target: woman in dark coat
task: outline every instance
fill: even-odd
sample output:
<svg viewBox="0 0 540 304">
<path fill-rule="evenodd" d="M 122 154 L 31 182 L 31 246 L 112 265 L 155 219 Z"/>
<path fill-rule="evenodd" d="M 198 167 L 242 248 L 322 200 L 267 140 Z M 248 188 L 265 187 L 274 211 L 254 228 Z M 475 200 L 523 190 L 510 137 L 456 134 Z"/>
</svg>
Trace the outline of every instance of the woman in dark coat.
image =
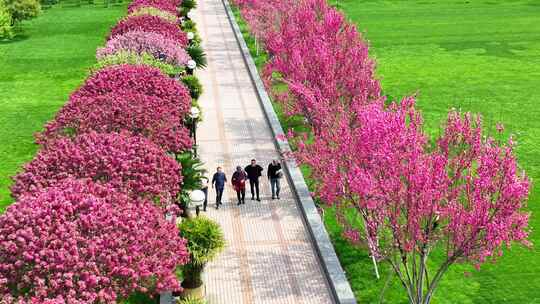
<svg viewBox="0 0 540 304">
<path fill-rule="evenodd" d="M 241 166 L 237 166 L 236 171 L 233 173 L 231 181 L 234 188 L 237 194 L 238 201 L 237 205 L 244 204 L 245 204 L 245 182 L 247 179 L 247 175 L 245 171 L 244 170 L 243 171 Z"/>
</svg>

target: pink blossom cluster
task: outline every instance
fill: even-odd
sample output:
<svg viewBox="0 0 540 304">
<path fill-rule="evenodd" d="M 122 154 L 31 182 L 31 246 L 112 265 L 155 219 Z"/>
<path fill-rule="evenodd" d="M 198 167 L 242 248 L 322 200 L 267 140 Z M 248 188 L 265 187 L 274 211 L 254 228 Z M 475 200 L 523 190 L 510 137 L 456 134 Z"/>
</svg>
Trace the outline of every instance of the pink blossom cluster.
<svg viewBox="0 0 540 304">
<path fill-rule="evenodd" d="M 187 34 L 181 31 L 178 25 L 173 24 L 157 16 L 144 15 L 140 16 L 131 16 L 119 22 L 111 31 L 107 39 L 108 41 L 118 35 L 121 35 L 131 31 L 139 31 L 156 33 L 174 41 L 183 47 L 187 46 L 188 42 Z"/>
<path fill-rule="evenodd" d="M 128 14 L 132 13 L 138 9 L 144 7 L 153 7 L 173 14 L 178 16 L 178 8 L 182 2 L 178 0 L 170 1 L 172 0 L 133 0 L 128 7 Z"/>
<path fill-rule="evenodd" d="M 150 32 L 145 32 L 136 30 L 114 36 L 114 37 L 107 41 L 106 46 L 97 50 L 97 60 L 120 51 L 127 51 L 139 54 L 147 53 L 169 64 L 177 66 L 185 66 L 190 59 L 190 57 L 184 48 L 175 41 L 169 39 L 158 33 Z"/>
<path fill-rule="evenodd" d="M 181 289 L 174 274 L 176 266 L 187 262 L 189 255 L 186 248 L 186 241 L 180 237 L 174 224 L 165 220 L 161 210 L 148 201 L 130 198 L 124 194 L 118 192 L 110 185 L 101 186 L 89 180 L 75 180 L 67 179 L 52 186 L 21 197 L 0 218 L 0 296 L 3 303 L 115 303 L 122 298 L 126 298 L 135 291 L 146 292 L 156 292 Z"/>
<path fill-rule="evenodd" d="M 297 149 L 292 155 L 302 164 L 308 165 L 319 197 L 328 204 L 338 206 L 338 219 L 345 228 L 344 236 L 354 244 L 363 238 L 374 257 L 388 261 L 407 290 L 411 303 L 428 303 L 442 275 L 453 263 L 466 261 L 478 265 L 502 253 L 502 248 L 516 242 L 528 245 L 528 214 L 525 210 L 531 182 L 518 167 L 514 153 L 512 140 L 505 144 L 482 136 L 482 125 L 479 116 L 450 111 L 444 133 L 433 145 L 423 130 L 422 116 L 415 108 L 415 98 L 408 97 L 399 102 L 388 103 L 381 93 L 380 85 L 374 74 L 374 63 L 368 56 L 368 47 L 356 30 L 342 15 L 323 0 L 235 0 L 253 35 L 262 42 L 270 56 L 263 70 L 266 86 L 271 91 L 276 81 L 285 84 L 289 90 L 274 92 L 274 98 L 284 106 L 287 115 L 302 115 L 310 128 L 310 134 L 288 134 Z M 437 246 L 448 257 L 434 269 L 435 275 L 425 284 L 429 254 Z M 355 209 L 364 226 L 360 230 L 343 215 Z"/>
<path fill-rule="evenodd" d="M 17 198 L 24 194 L 55 185 L 62 180 L 68 178 L 89 178 L 98 183 L 110 185 L 114 189 L 128 194 L 132 197 L 140 197 L 158 201 L 162 205 L 166 206 L 177 197 L 179 186 L 182 181 L 180 165 L 172 158 L 165 154 L 163 150 L 144 137 L 132 136 L 127 132 L 102 134 L 93 132 L 80 135 L 73 139 L 63 138 L 43 147 L 32 161 L 25 165 L 23 171 L 15 176 L 12 188 L 12 195 Z"/>
<path fill-rule="evenodd" d="M 90 77 L 86 81 L 77 91 L 72 94 L 71 99 L 83 97 L 93 97 L 110 93 L 123 94 L 136 93 L 154 96 L 179 108 L 182 117 L 189 112 L 191 105 L 191 99 L 188 89 L 177 81 L 161 73 L 159 69 L 143 65 L 128 65 L 127 64 L 108 67 L 97 72 Z"/>
<path fill-rule="evenodd" d="M 95 131 L 99 133 L 106 133 L 128 131 L 133 135 L 144 136 L 166 151 L 177 153 L 190 149 L 192 145 L 192 140 L 189 135 L 189 130 L 185 127 L 181 118 L 183 114 L 178 106 L 158 97 L 132 92 L 120 93 L 110 93 L 93 97 L 75 97 L 70 99 L 57 114 L 54 120 L 46 124 L 44 131 L 36 137 L 41 145 L 68 136 L 74 136 Z"/>
</svg>

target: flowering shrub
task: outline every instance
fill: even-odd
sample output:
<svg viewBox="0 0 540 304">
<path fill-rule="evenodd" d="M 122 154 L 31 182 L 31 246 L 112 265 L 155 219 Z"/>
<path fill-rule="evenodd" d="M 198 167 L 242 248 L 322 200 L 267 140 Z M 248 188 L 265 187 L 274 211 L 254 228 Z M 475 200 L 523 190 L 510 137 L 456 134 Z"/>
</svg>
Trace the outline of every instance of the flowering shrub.
<svg viewBox="0 0 540 304">
<path fill-rule="evenodd" d="M 185 86 L 161 73 L 158 69 L 142 65 L 137 66 L 129 65 L 118 65 L 101 70 L 92 75 L 77 91 L 72 94 L 71 99 L 82 97 L 93 97 L 110 93 L 125 94 L 132 92 L 158 97 L 178 107 L 181 114 L 188 113 L 191 106 L 190 92 Z"/>
<path fill-rule="evenodd" d="M 186 263 L 189 258 L 185 240 L 179 237 L 175 225 L 165 220 L 161 210 L 148 201 L 132 200 L 124 194 L 116 192 L 110 185 L 102 186 L 87 180 L 68 180 L 41 190 L 31 195 L 23 196 L 0 216 L 0 297 L 4 303 L 114 303 L 136 291 L 145 292 L 158 292 L 181 289 L 174 272 L 177 267 Z"/>
<path fill-rule="evenodd" d="M 136 31 L 151 32 L 162 35 L 178 43 L 182 47 L 187 46 L 188 42 L 186 33 L 182 32 L 178 26 L 167 21 L 157 16 L 152 16 L 145 15 L 141 16 L 130 17 L 121 21 L 112 29 L 110 34 L 107 39 L 108 41 L 118 35 L 124 34 L 131 31 Z"/>
<path fill-rule="evenodd" d="M 145 138 L 124 133 L 120 134 L 116 133 L 102 134 L 92 132 L 78 136 L 72 140 L 67 138 L 57 140 L 41 149 L 33 160 L 23 167 L 23 171 L 14 177 L 14 183 L 11 189 L 13 198 L 19 198 L 22 194 L 35 192 L 40 189 L 52 186 L 67 178 L 89 178 L 96 182 L 104 184 L 135 197 L 141 197 L 158 200 L 160 205 L 166 206 L 177 197 L 182 179 L 180 172 L 181 167 L 175 160 L 167 155 L 157 146 Z"/>
<path fill-rule="evenodd" d="M 182 66 L 174 66 L 157 59 L 154 56 L 147 53 L 143 53 L 139 54 L 127 51 L 120 50 L 116 53 L 99 58 L 97 63 L 91 68 L 92 74 L 102 69 L 115 65 L 127 64 L 132 65 L 145 65 L 159 69 L 162 73 L 168 75 L 173 75 L 180 74 L 186 69 Z"/>
<path fill-rule="evenodd" d="M 128 18 L 132 16 L 139 16 L 144 15 L 157 16 L 172 23 L 177 24 L 178 24 L 179 20 L 179 19 L 175 14 L 155 7 L 149 6 L 136 6 L 129 15 Z"/>
<path fill-rule="evenodd" d="M 133 0 L 128 7 L 128 13 L 130 14 L 134 12 L 143 7 L 153 7 L 166 12 L 176 15 L 178 15 L 178 11 L 177 7 L 180 5 L 181 1 L 177 0 L 172 1 L 170 0 Z"/>
<path fill-rule="evenodd" d="M 192 142 L 188 131 L 183 125 L 179 108 L 157 97 L 133 93 L 120 94 L 114 93 L 92 97 L 72 98 L 59 112 L 54 120 L 45 126 L 45 131 L 38 136 L 38 143 L 43 144 L 49 141 L 66 136 L 73 136 L 94 131 L 101 133 L 120 132 L 124 130 L 128 131 L 133 135 L 140 135 L 146 137 L 167 151 L 178 153 L 191 148 Z"/>
<path fill-rule="evenodd" d="M 106 46 L 97 50 L 97 59 L 113 54 L 119 51 L 127 51 L 139 54 L 147 53 L 152 55 L 157 59 L 169 64 L 177 66 L 185 66 L 190 59 L 191 59 L 186 50 L 179 45 L 174 41 L 156 33 L 137 31 L 132 31 L 115 36 L 106 42 Z"/>
</svg>

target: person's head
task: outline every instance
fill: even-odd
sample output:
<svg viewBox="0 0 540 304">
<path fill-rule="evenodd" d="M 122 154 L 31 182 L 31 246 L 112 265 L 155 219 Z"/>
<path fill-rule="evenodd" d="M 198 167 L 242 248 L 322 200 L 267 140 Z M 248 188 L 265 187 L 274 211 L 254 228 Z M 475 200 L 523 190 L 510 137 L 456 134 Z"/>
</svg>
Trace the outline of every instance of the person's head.
<svg viewBox="0 0 540 304">
<path fill-rule="evenodd" d="M 273 165 L 277 165 L 278 163 L 279 162 L 275 159 L 273 160 L 272 161 Z"/>
<path fill-rule="evenodd" d="M 217 167 L 217 172 L 222 172 L 222 168 L 221 167 Z"/>
<path fill-rule="evenodd" d="M 242 167 L 241 166 L 237 166 L 236 169 L 237 172 L 241 172 L 242 171 Z"/>
<path fill-rule="evenodd" d="M 256 160 L 254 159 L 251 160 L 251 165 L 254 166 L 256 165 Z"/>
</svg>

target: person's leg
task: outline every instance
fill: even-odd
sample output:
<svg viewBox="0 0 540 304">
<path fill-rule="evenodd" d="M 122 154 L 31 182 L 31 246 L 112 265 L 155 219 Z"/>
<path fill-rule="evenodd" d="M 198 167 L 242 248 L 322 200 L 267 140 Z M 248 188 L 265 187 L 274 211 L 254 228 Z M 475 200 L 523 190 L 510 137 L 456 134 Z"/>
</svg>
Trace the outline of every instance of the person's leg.
<svg viewBox="0 0 540 304">
<path fill-rule="evenodd" d="M 257 180 L 259 179 L 255 180 L 255 183 L 254 181 L 256 192 L 257 200 L 260 201 L 259 190 L 259 180 Z"/>
<path fill-rule="evenodd" d="M 242 203 L 245 204 L 245 188 L 243 188 L 242 190 L 241 188 L 241 193 Z"/>
<path fill-rule="evenodd" d="M 240 205 L 241 203 L 241 190 L 236 190 L 237 198 L 238 202 L 237 205 Z"/>
<path fill-rule="evenodd" d="M 275 188 L 276 180 L 275 178 L 271 178 L 270 181 L 271 187 L 272 199 L 276 198 L 275 197 Z"/>
<path fill-rule="evenodd" d="M 280 179 L 278 178 L 274 179 L 276 180 L 276 193 L 277 199 L 280 199 Z"/>
<path fill-rule="evenodd" d="M 217 207 L 222 204 L 221 201 L 224 189 L 222 187 L 221 189 L 217 189 L 217 194 L 216 205 Z"/>
<path fill-rule="evenodd" d="M 205 199 L 203 203 L 203 211 L 206 211 L 207 207 L 208 199 L 208 189 L 204 190 L 206 191 L 202 191 L 205 193 Z"/>
<path fill-rule="evenodd" d="M 255 196 L 254 189 L 254 185 L 255 181 L 251 179 L 249 180 L 250 182 L 251 198 L 253 201 L 254 199 L 254 194 Z"/>
</svg>

